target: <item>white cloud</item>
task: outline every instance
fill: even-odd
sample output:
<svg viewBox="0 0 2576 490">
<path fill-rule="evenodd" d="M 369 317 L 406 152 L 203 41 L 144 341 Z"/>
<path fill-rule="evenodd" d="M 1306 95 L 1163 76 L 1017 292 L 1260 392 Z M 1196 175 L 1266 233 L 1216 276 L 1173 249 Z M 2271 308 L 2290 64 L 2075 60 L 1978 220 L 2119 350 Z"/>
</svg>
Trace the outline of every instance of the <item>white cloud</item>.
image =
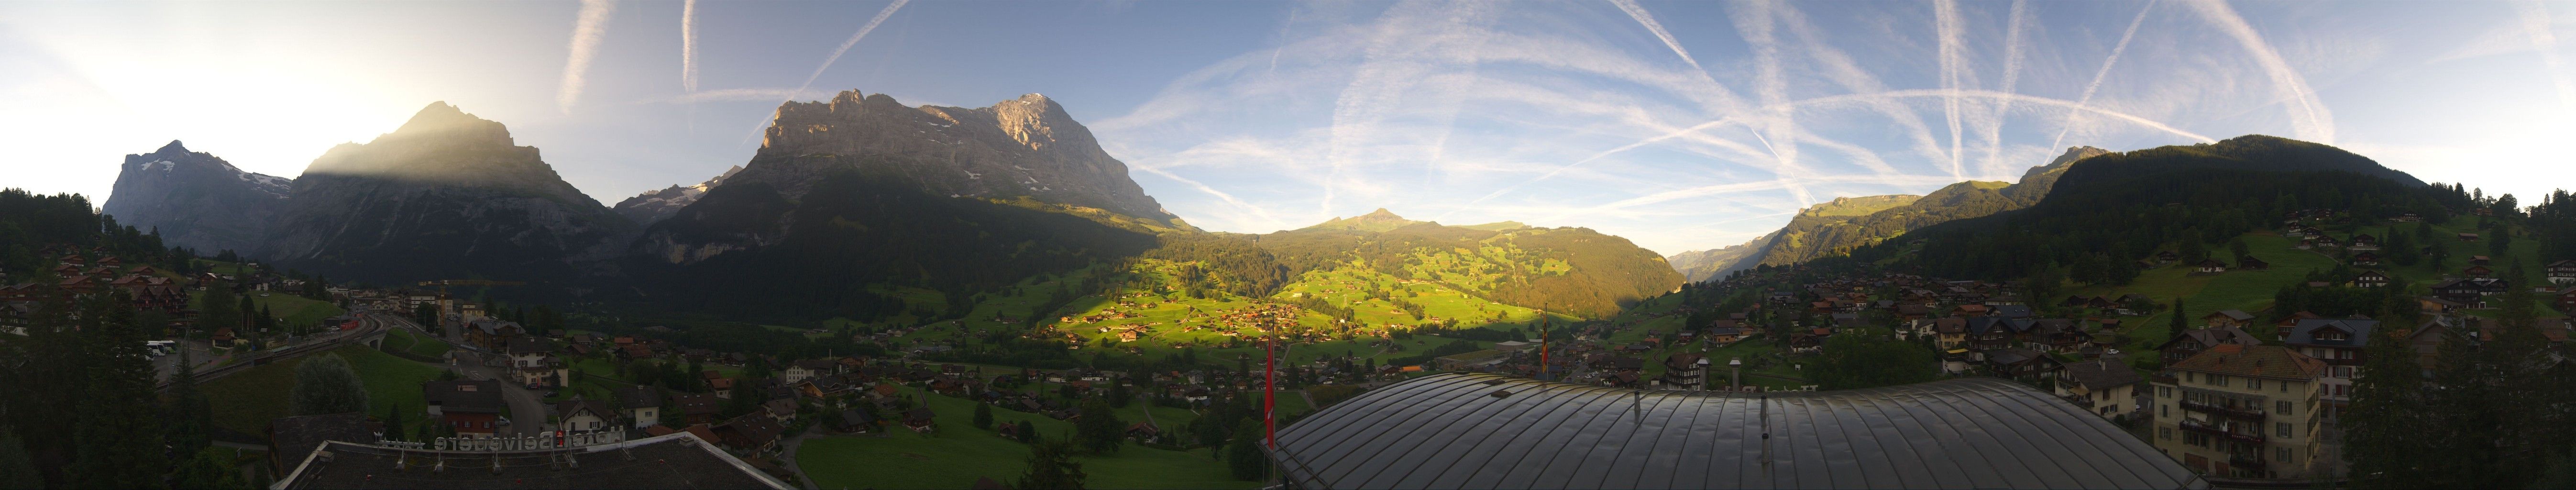
<svg viewBox="0 0 2576 490">
<path fill-rule="evenodd" d="M 559 110 L 568 114 L 586 86 L 586 78 L 601 41 L 605 36 L 609 17 L 614 12 L 615 4 L 612 0 L 582 0 L 568 44 L 568 55 L 564 66 L 556 102 Z"/>
</svg>

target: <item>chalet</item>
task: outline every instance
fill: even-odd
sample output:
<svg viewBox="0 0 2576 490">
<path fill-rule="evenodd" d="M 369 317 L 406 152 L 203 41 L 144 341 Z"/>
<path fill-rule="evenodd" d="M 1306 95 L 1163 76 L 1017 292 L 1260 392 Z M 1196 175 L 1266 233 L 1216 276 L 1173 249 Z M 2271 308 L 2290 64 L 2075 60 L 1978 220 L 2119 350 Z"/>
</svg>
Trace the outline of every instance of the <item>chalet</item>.
<svg viewBox="0 0 2576 490">
<path fill-rule="evenodd" d="M 2161 359 L 2168 365 L 2193 357 L 2213 346 L 2229 344 L 2246 346 L 2259 345 L 2263 343 L 2259 338 L 2236 327 L 2219 327 L 2213 328 L 2191 330 L 2156 347 Z"/>
<path fill-rule="evenodd" d="M 2576 260 L 2561 260 L 2544 266 L 2547 280 L 2553 283 L 2561 285 L 2576 285 Z"/>
<path fill-rule="evenodd" d="M 2438 296 L 2423 296 L 2417 298 L 2420 303 L 2419 308 L 2425 312 L 2452 313 L 2469 305 Z"/>
<path fill-rule="evenodd" d="M 2234 309 L 2228 309 L 2215 312 L 2206 315 L 2202 318 L 2207 328 L 2232 327 L 2245 327 L 2256 317 L 2243 311 Z"/>
<path fill-rule="evenodd" d="M 1957 306 L 1950 312 L 1952 316 L 1965 317 L 1969 317 L 1986 316 L 1989 312 L 1989 308 L 1981 304 L 1964 304 Z"/>
<path fill-rule="evenodd" d="M 793 422 L 800 407 L 794 399 L 786 398 L 779 398 L 764 402 L 761 406 L 763 414 L 780 423 L 784 424 Z"/>
<path fill-rule="evenodd" d="M 592 400 L 581 400 L 577 394 L 574 399 L 556 403 L 554 407 L 558 430 L 575 431 L 620 430 L 619 414 L 602 401 Z"/>
<path fill-rule="evenodd" d="M 620 404 L 621 414 L 625 420 L 632 421 L 634 429 L 660 425 L 660 412 L 663 405 L 663 393 L 659 387 L 651 386 L 631 386 L 616 390 L 616 397 Z"/>
<path fill-rule="evenodd" d="M 2089 361 L 2066 363 L 2059 367 L 2055 394 L 2080 407 L 2085 408 L 2105 418 L 2111 418 L 2126 415 L 2139 408 L 2135 403 L 2145 380 L 2131 367 L 2113 356 Z"/>
<path fill-rule="evenodd" d="M 2489 256 L 2481 255 L 2473 255 L 2469 257 L 2469 264 L 2481 266 L 2492 266 L 2492 261 Z"/>
<path fill-rule="evenodd" d="M 837 374 L 840 364 L 831 360 L 811 359 L 792 362 L 782 373 L 781 382 L 792 385 L 808 379 Z"/>
<path fill-rule="evenodd" d="M 680 422 L 686 424 L 711 424 L 719 413 L 722 404 L 716 396 L 705 394 L 683 394 L 670 396 L 670 405 L 680 417 Z"/>
<path fill-rule="evenodd" d="M 1746 334 L 1743 329 L 1732 327 L 1719 327 L 1708 330 L 1706 338 L 1706 342 L 1718 345 L 1728 345 L 1742 340 Z"/>
<path fill-rule="evenodd" d="M 2555 303 L 2561 312 L 2576 312 L 2576 287 L 2565 288 L 2555 296 Z"/>
<path fill-rule="evenodd" d="M 2323 235 L 2317 235 L 2305 240 L 2314 247 L 2329 248 L 2338 248 L 2342 246 L 2340 242 L 2332 237 Z"/>
<path fill-rule="evenodd" d="M 731 448 L 753 454 L 763 453 L 774 447 L 780 434 L 784 432 L 785 428 L 770 418 L 756 414 L 736 418 L 724 424 L 711 428 L 720 443 Z"/>
<path fill-rule="evenodd" d="M 2374 266 L 2379 265 L 2380 257 L 2374 252 L 2362 252 L 2351 255 L 2349 258 L 2351 264 L 2361 266 Z"/>
<path fill-rule="evenodd" d="M 867 432 L 874 427 L 876 421 L 873 415 L 865 410 L 857 408 L 851 408 L 840 411 L 837 416 L 826 417 L 827 423 L 832 429 L 844 432 L 854 433 Z M 1002 422 L 1000 427 L 1017 429 L 1011 422 Z"/>
<path fill-rule="evenodd" d="M 2194 274 L 2217 274 L 2227 271 L 2225 264 L 2213 258 L 2209 259 L 2204 259 L 2195 265 Z"/>
<path fill-rule="evenodd" d="M 1990 350 L 2007 348 L 2011 346 L 2019 329 L 2014 328 L 2016 320 L 1999 317 L 1975 317 L 1966 319 L 1965 337 L 1970 343 L 1970 348 L 1977 350 Z"/>
<path fill-rule="evenodd" d="M 2352 287 L 2383 287 L 2388 285 L 2391 281 L 2390 277 L 2383 273 L 2375 271 L 2361 273 L 2355 277 L 2347 284 Z"/>
<path fill-rule="evenodd" d="M 1793 353 L 1804 354 L 1813 354 L 1821 352 L 1821 339 L 1810 334 L 1792 334 L 1788 341 Z"/>
<path fill-rule="evenodd" d="M 2458 233 L 2457 238 L 2463 242 L 2471 242 L 2476 241 L 2480 238 L 2478 234 L 2474 233 Z"/>
<path fill-rule="evenodd" d="M 2432 285 L 2431 290 L 2435 296 L 2461 304 L 2471 308 L 2485 308 L 2484 297 L 2503 293 L 2511 286 L 2508 280 L 2488 278 L 2461 279 L 2448 280 Z"/>
<path fill-rule="evenodd" d="M 508 408 L 504 402 L 503 385 L 498 380 L 455 380 L 451 381 L 427 381 L 422 386 L 428 419 L 445 425 L 462 437 L 492 437 L 503 423 L 501 414 Z"/>
<path fill-rule="evenodd" d="M 2402 213 L 2396 217 L 2390 219 L 2395 222 L 2418 222 L 2422 221 L 2422 217 L 2414 213 Z"/>
<path fill-rule="evenodd" d="M 2359 366 L 2364 360 L 2364 343 L 2380 322 L 2364 318 L 2346 319 L 2319 318 L 2299 320 L 2286 334 L 2283 342 L 2294 351 L 2331 365 L 2344 366 Z"/>
<path fill-rule="evenodd" d="M 1967 342 L 1969 319 L 1960 317 L 1947 317 L 1933 320 L 1932 328 L 1937 344 L 1942 350 L 1956 349 Z"/>
<path fill-rule="evenodd" d="M 2024 344 L 2031 349 L 2058 353 L 2074 353 L 2082 349 L 2090 340 L 2074 320 L 2061 318 L 2033 320 L 2025 336 Z"/>
<path fill-rule="evenodd" d="M 2037 379 L 2056 372 L 2060 365 L 2056 358 L 2036 350 L 2016 348 L 1988 350 L 1985 355 L 1985 363 L 1989 373 L 1999 377 L 2019 379 Z"/>
<path fill-rule="evenodd" d="M 2357 234 L 2352 237 L 2349 242 L 2349 249 L 2355 251 L 2366 251 L 2377 250 L 2379 245 L 2377 237 L 2367 234 Z"/>
<path fill-rule="evenodd" d="M 2472 278 L 2487 278 L 2493 275 L 2493 271 L 2486 266 L 2477 265 L 2473 265 L 2461 271 L 2464 276 Z"/>
<path fill-rule="evenodd" d="M 935 425 L 935 413 L 929 408 L 924 406 L 914 408 L 904 414 L 903 424 L 914 431 L 926 433 L 932 431 Z"/>
<path fill-rule="evenodd" d="M 542 338 L 522 336 L 508 339 L 505 351 L 510 357 L 511 366 L 516 370 L 517 376 L 514 381 L 524 385 L 535 386 L 558 387 L 567 385 L 569 380 L 569 370 L 564 362 L 554 355 L 556 349 L 553 340 Z"/>
<path fill-rule="evenodd" d="M 2180 256 L 2172 251 L 2161 251 L 2153 256 L 2155 262 L 2157 266 L 2169 265 L 2180 260 Z"/>
<path fill-rule="evenodd" d="M 503 350 L 507 348 L 507 343 L 510 339 L 525 335 L 525 328 L 515 322 L 487 319 L 469 322 L 464 331 L 467 342 L 491 350 Z"/>
</svg>

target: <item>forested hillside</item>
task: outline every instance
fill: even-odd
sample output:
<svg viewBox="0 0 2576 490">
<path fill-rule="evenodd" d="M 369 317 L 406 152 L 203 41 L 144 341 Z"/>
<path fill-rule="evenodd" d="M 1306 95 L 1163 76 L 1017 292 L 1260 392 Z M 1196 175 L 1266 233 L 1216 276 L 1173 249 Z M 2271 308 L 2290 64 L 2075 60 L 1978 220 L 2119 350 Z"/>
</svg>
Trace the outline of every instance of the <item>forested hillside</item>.
<svg viewBox="0 0 2576 490">
<path fill-rule="evenodd" d="M 2082 161 L 2108 152 L 2096 147 L 2073 147 L 2047 164 L 2030 168 L 2018 182 L 1970 181 L 1955 183 L 1922 196 L 1899 195 L 1840 198 L 1801 210 L 1781 229 L 1741 246 L 1676 255 L 1676 265 L 1695 282 L 1718 278 L 1734 271 L 1764 265 L 1780 266 L 1801 263 L 1823 257 L 1848 254 L 1854 248 L 1870 245 L 1915 229 L 1949 221 L 1990 215 L 1998 212 L 2031 206 L 2050 193 L 2062 175 Z M 1679 263 L 1686 256 L 1691 259 L 1689 264 Z"/>
<path fill-rule="evenodd" d="M 2274 224 L 2288 211 L 2335 208 L 2365 219 L 2385 219 L 2410 212 L 2425 217 L 2443 217 L 2475 205 L 2453 189 L 2428 186 L 2401 172 L 2389 170 L 2364 157 L 2323 145 L 2260 135 L 2234 138 L 2214 144 L 2164 147 L 2093 157 L 2067 171 L 2046 199 L 2029 208 L 1930 226 L 1878 245 L 1855 250 L 1850 256 L 1858 261 L 1894 263 L 1930 276 L 1998 280 L 2024 277 L 2043 269 L 2058 269 L 2075 276 L 2134 276 L 2133 262 L 2158 252 L 2197 246 Z"/>
</svg>

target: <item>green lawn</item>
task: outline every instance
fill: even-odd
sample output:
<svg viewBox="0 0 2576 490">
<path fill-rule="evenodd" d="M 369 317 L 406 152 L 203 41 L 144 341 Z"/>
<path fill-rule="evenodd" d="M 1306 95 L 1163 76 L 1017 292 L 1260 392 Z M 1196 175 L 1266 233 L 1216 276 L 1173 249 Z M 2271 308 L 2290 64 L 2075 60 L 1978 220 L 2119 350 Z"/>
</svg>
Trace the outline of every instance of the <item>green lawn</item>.
<svg viewBox="0 0 2576 490">
<path fill-rule="evenodd" d="M 270 420 L 289 415 L 288 395 L 294 383 L 294 367 L 310 355 L 249 369 L 214 380 L 200 387 L 208 396 L 215 422 L 219 427 L 251 435 L 261 435 Z M 370 415 L 381 417 L 387 407 L 400 407 L 406 422 L 416 424 L 426 411 L 419 382 L 437 379 L 441 368 L 398 358 L 361 345 L 353 345 L 330 351 L 347 360 L 361 377 L 370 396 Z"/>
<path fill-rule="evenodd" d="M 345 314 L 345 310 L 333 303 L 294 296 L 288 293 L 273 291 L 254 291 L 249 293 L 255 304 L 269 308 L 271 313 L 289 325 L 314 325 L 329 317 Z"/>
<path fill-rule="evenodd" d="M 797 464 L 821 488 L 966 488 L 982 476 L 1008 483 L 1025 471 L 1028 450 L 1020 443 L 1001 438 L 990 431 L 974 428 L 971 424 L 974 402 L 905 388 L 908 396 L 925 396 L 939 420 L 937 435 L 919 435 L 894 425 L 892 437 L 828 437 L 809 440 L 800 447 Z M 1081 458 L 1089 488 L 1257 488 L 1259 482 L 1233 480 L 1224 465 L 1204 455 L 1129 445 L 1113 455 Z M 995 420 L 1033 423 L 1047 437 L 1062 438 L 1071 431 L 1071 423 L 1005 409 L 994 409 Z"/>
<path fill-rule="evenodd" d="M 385 341 L 386 349 L 405 352 L 415 355 L 435 358 L 443 355 L 454 348 L 450 344 L 435 338 L 418 334 L 406 329 L 397 328 L 390 331 Z"/>
</svg>

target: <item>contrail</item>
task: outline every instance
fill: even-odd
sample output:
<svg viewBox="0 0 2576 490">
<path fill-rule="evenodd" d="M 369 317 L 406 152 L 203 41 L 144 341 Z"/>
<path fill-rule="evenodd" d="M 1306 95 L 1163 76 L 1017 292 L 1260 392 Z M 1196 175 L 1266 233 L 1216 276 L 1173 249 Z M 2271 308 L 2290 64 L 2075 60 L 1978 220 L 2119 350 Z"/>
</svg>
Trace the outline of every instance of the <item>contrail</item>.
<svg viewBox="0 0 2576 490">
<path fill-rule="evenodd" d="M 1880 100 L 1936 97 L 1948 99 L 1965 98 L 2000 99 L 2021 103 L 2065 108 L 2107 117 L 2206 143 L 2215 143 L 2215 139 L 2135 115 L 2058 99 L 2024 94 L 1977 90 L 1921 89 L 1827 96 L 1756 108 L 1752 112 L 1776 110 L 1784 111 L 1811 106 L 1844 103 L 1866 103 Z M 1531 184 L 1552 178 L 1568 170 L 1617 153 L 1731 124 L 1750 124 L 1747 118 L 1731 115 L 1726 117 L 1613 148 L 1560 167 L 1527 181 L 1498 189 L 1460 206 L 1471 206 Z"/>
<path fill-rule="evenodd" d="M 695 93 L 698 89 L 698 79 L 695 58 L 696 37 L 694 30 L 694 23 L 696 0 L 686 0 L 683 5 L 683 12 L 681 17 L 680 34 L 682 39 L 681 68 L 681 76 L 680 80 L 684 93 Z"/>
<path fill-rule="evenodd" d="M 2551 78 L 2558 96 L 2563 106 L 2576 107 L 2576 80 L 2572 80 L 2565 63 L 2559 54 L 2556 37 L 2551 29 L 2552 21 L 2546 7 L 2535 1 L 2514 2 L 2515 9 L 2520 16 L 2521 21 Z"/>
<path fill-rule="evenodd" d="M 781 104 L 794 101 L 793 94 L 801 94 L 831 66 L 865 36 L 887 19 L 910 0 L 895 0 L 879 12 L 842 44 L 815 69 L 804 82 L 799 85 Z M 742 142 L 747 143 L 753 138 L 760 136 L 762 132 L 770 123 L 770 117 L 762 117 Z"/>
<path fill-rule="evenodd" d="M 1962 28 L 1955 2 L 1950 0 L 1939 0 L 1934 3 L 1940 84 L 1945 91 L 1955 91 L 1960 89 L 1960 71 L 1965 61 L 1959 59 L 1962 49 L 1960 38 Z M 1962 126 L 1958 96 L 1944 97 L 1945 114 L 1950 140 L 1949 156 L 1952 178 L 1964 180 L 1961 162 Z"/>
<path fill-rule="evenodd" d="M 596 52 L 600 40 L 604 37 L 607 21 L 615 6 L 611 0 L 583 0 L 569 44 L 569 55 L 562 75 L 557 98 L 559 110 L 567 114 L 585 86 L 586 73 Z"/>
<path fill-rule="evenodd" d="M 1612 4 L 1641 24 L 1679 56 L 1696 71 L 1705 72 L 1704 68 L 1677 42 L 1676 38 L 1672 35 L 1644 9 L 1633 0 L 1609 0 Z"/>
<path fill-rule="evenodd" d="M 2026 0 L 2014 0 L 2010 7 L 2005 42 L 2005 62 L 2000 91 L 2005 92 L 2016 92 L 2018 78 L 2022 69 L 2021 53 L 2023 45 L 2024 20 L 2026 16 Z M 1995 106 L 1984 122 L 1985 150 L 1981 165 L 1992 165 L 2000 161 L 2001 139 L 2001 129 L 2011 108 L 2011 101 L 2007 100 Z"/>
<path fill-rule="evenodd" d="M 2227 4 L 2218 2 L 2193 2 L 2189 3 L 2199 14 L 2233 38 L 2258 61 L 2262 68 L 2274 81 L 2277 95 L 2289 110 L 2292 126 L 2299 138 L 2330 145 L 2334 143 L 2334 128 L 2331 114 L 2304 80 L 2264 38 Z"/>
<path fill-rule="evenodd" d="M 2061 125 L 2061 129 L 2049 148 L 2053 151 L 2059 148 L 2065 136 L 2072 127 L 2072 120 L 2096 93 L 2117 61 L 2122 55 L 2156 2 L 2150 1 L 2145 5 L 2128 26 L 2110 54 L 2075 102 L 2077 108 L 2071 109 L 2068 122 Z"/>
</svg>

